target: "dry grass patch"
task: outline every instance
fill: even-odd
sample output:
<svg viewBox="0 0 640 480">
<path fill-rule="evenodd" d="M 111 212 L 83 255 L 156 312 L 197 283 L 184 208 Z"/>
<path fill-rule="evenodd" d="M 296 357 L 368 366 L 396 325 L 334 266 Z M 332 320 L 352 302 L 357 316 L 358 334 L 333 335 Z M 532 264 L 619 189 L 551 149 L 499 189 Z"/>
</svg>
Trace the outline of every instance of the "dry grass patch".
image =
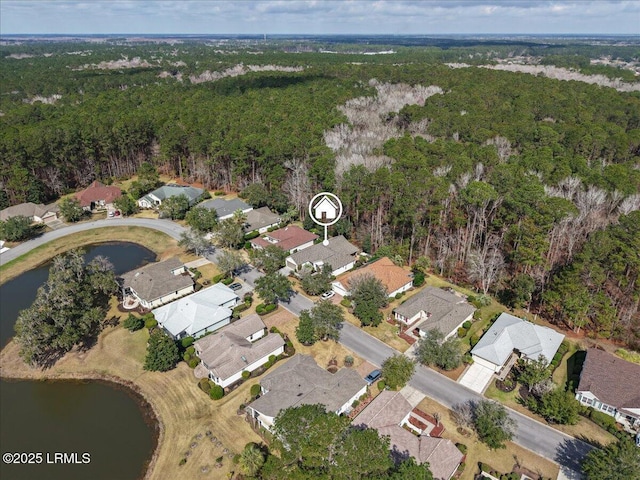
<svg viewBox="0 0 640 480">
<path fill-rule="evenodd" d="M 303 346 L 297 339 L 295 335 L 295 330 L 298 324 L 298 318 L 283 308 L 280 308 L 276 311 L 262 318 L 268 328 L 275 326 L 281 333 L 286 333 L 292 342 L 297 353 L 307 354 L 313 357 L 321 368 L 325 368 L 333 357 L 338 361 L 338 367 L 344 366 L 344 362 L 345 356 L 349 355 L 354 358 L 353 368 L 357 369 L 364 361 L 338 342 L 330 341 L 320 341 L 311 346 Z"/>
<path fill-rule="evenodd" d="M 483 462 L 503 473 L 509 473 L 517 462 L 522 466 L 545 477 L 557 478 L 559 468 L 557 464 L 537 455 L 530 451 L 511 442 L 506 442 L 506 449 L 491 450 L 472 433 L 470 437 L 466 437 L 457 432 L 457 427 L 451 418 L 451 411 L 442 405 L 425 396 L 418 408 L 431 415 L 436 412 L 440 414 L 441 420 L 446 429 L 442 436 L 456 443 L 464 443 L 467 447 L 466 467 L 460 478 L 462 480 L 473 480 L 475 474 L 479 471 L 477 462 Z"/>
<path fill-rule="evenodd" d="M 239 453 L 247 442 L 259 442 L 260 438 L 236 412 L 240 405 L 249 399 L 249 381 L 221 400 L 214 402 L 199 389 L 192 370 L 183 362 L 169 372 L 147 372 L 142 369 L 148 335 L 146 328 L 132 334 L 120 326 L 103 331 L 93 348 L 86 353 L 70 352 L 50 369 L 44 371 L 27 366 L 18 358 L 18 346 L 12 341 L 0 354 L 0 377 L 61 379 L 70 378 L 112 378 L 134 383 L 145 398 L 152 406 L 161 423 L 161 431 L 156 459 L 147 473 L 147 478 L 154 479 L 179 478 L 221 478 L 234 467 L 228 454 L 224 454 L 223 468 L 214 468 L 215 459 L 222 455 L 224 447 L 231 453 Z M 205 434 L 209 431 L 222 442 L 218 447 Z M 187 452 L 191 452 L 185 465 L 178 465 Z"/>
<path fill-rule="evenodd" d="M 398 336 L 399 329 L 400 328 L 390 324 L 384 320 L 376 327 L 371 326 L 361 327 L 361 322 L 350 312 L 345 310 L 345 317 L 348 322 L 364 331 L 391 347 L 401 352 L 405 352 L 409 348 L 409 344 Z"/>
</svg>

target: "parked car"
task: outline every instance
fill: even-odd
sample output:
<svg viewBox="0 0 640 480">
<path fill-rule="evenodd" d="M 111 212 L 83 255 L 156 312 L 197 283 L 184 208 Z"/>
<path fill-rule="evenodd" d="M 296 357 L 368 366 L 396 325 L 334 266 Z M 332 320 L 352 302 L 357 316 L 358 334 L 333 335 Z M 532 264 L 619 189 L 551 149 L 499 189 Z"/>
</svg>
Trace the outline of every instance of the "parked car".
<svg viewBox="0 0 640 480">
<path fill-rule="evenodd" d="M 116 210 L 115 212 L 114 210 L 114 216 L 119 216 L 121 215 L 120 211 Z"/>
<path fill-rule="evenodd" d="M 335 294 L 335 292 L 331 290 L 326 292 L 321 295 L 321 298 L 326 300 L 334 296 Z"/>
<path fill-rule="evenodd" d="M 242 285 L 239 283 L 233 283 L 229 285 L 229 288 L 233 290 L 234 291 L 236 291 L 242 288 Z"/>
<path fill-rule="evenodd" d="M 381 371 L 377 369 L 371 372 L 364 378 L 368 385 L 371 385 L 378 380 L 381 376 Z"/>
<path fill-rule="evenodd" d="M 113 212 L 112 210 L 108 212 L 108 217 L 113 217 L 114 215 L 114 210 Z"/>
</svg>

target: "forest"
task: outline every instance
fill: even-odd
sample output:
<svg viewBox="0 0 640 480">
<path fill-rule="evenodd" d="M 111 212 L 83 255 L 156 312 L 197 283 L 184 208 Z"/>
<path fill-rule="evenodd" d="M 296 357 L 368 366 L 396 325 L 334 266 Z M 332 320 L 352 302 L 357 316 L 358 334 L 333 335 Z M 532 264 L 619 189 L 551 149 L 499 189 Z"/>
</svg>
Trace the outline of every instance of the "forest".
<svg viewBox="0 0 640 480">
<path fill-rule="evenodd" d="M 99 179 L 107 183 L 132 177 L 146 161 L 165 173 L 218 190 L 239 191 L 257 183 L 266 195 L 283 195 L 304 221 L 307 202 L 316 191 L 331 190 L 341 196 L 347 217 L 337 227 L 371 254 L 381 249 L 399 263 L 429 262 L 435 272 L 494 296 L 511 307 L 525 307 L 560 325 L 625 342 L 631 348 L 640 349 L 640 229 L 640 93 L 483 67 L 516 56 L 542 56 L 543 63 L 632 81 L 632 72 L 587 61 L 607 55 L 622 62 L 639 62 L 638 45 L 617 45 L 508 43 L 411 46 L 403 45 L 282 41 L 262 44 L 258 41 L 151 43 L 6 43 L 0 46 L 0 208 L 26 201 L 49 202 Z M 391 54 L 366 55 L 372 53 L 393 49 Z"/>
</svg>

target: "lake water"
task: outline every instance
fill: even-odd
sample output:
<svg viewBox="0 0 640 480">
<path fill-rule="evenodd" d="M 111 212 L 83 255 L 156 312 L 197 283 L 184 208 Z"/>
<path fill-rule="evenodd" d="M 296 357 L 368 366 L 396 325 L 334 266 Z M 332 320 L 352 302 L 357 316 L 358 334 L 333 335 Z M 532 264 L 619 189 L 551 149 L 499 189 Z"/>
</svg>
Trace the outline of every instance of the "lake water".
<svg viewBox="0 0 640 480">
<path fill-rule="evenodd" d="M 39 463 L 24 465 L 0 463 L 0 479 L 28 480 L 38 478 L 56 480 L 89 479 L 93 480 L 110 479 L 134 480 L 143 476 L 155 446 L 155 426 L 149 423 L 148 411 L 141 400 L 132 392 L 115 385 L 102 382 L 77 382 L 5 381 L 0 382 L 0 454 L 14 453 L 34 453 L 30 459 Z M 49 265 L 45 265 L 18 276 L 0 287 L 0 345 L 4 346 L 13 334 L 13 326 L 20 310 L 32 304 L 38 287 L 47 280 Z M 154 253 L 136 244 L 119 242 L 86 247 L 88 261 L 98 255 L 107 256 L 114 265 L 116 273 L 120 274 L 155 260 Z"/>
</svg>

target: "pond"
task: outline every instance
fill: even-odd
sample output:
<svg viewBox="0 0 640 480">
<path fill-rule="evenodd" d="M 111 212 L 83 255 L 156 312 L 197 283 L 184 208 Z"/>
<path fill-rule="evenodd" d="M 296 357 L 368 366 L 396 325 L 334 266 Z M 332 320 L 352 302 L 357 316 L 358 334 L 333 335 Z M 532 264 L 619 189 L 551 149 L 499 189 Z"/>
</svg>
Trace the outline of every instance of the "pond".
<svg viewBox="0 0 640 480">
<path fill-rule="evenodd" d="M 131 391 L 114 384 L 104 382 L 38 381 L 2 381 L 0 385 L 0 453 L 41 453 L 24 459 L 36 462 L 28 465 L 0 463 L 0 478 L 17 479 L 45 478 L 50 479 L 136 479 L 142 477 L 155 447 L 156 430 L 144 401 Z M 5 346 L 13 334 L 13 327 L 19 311 L 31 305 L 38 289 L 47 279 L 49 263 L 16 277 L 0 287 L 0 345 Z M 116 273 L 120 274 L 155 260 L 155 254 L 143 247 L 132 243 L 117 242 L 86 247 L 88 261 L 98 255 L 107 256 L 114 265 Z"/>
</svg>

